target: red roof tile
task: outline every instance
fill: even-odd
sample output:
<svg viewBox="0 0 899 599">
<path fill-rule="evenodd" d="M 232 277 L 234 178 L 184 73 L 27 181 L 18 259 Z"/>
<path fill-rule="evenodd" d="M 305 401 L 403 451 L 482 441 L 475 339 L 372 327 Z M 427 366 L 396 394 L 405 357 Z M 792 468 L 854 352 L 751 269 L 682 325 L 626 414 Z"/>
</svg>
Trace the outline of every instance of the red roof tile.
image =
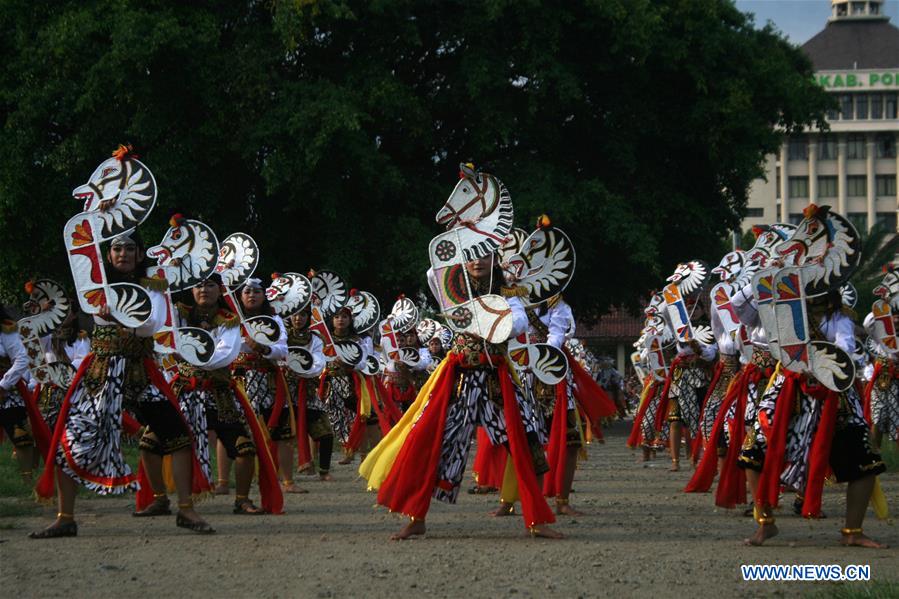
<svg viewBox="0 0 899 599">
<path fill-rule="evenodd" d="M 601 317 L 598 321 L 589 326 L 578 322 L 576 333 L 576 338 L 593 338 L 612 339 L 626 341 L 632 341 L 639 337 L 644 319 L 631 315 L 626 311 L 615 308 L 611 308 L 609 312 Z"/>
</svg>

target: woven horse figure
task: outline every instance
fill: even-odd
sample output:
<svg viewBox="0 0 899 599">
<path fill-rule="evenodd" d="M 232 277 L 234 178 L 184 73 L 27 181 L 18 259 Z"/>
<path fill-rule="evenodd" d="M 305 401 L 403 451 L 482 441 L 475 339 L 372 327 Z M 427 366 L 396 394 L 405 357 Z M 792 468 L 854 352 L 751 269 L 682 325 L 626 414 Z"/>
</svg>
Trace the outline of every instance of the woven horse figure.
<svg viewBox="0 0 899 599">
<path fill-rule="evenodd" d="M 235 290 L 242 285 L 252 276 L 259 262 L 259 252 L 258 245 L 252 237 L 243 233 L 235 233 L 230 235 L 221 243 L 214 271 L 220 275 L 225 290 L 224 298 L 230 309 L 240 317 L 243 330 L 247 336 L 257 343 L 268 346 L 277 342 L 280 337 L 280 327 L 274 319 L 266 314 L 245 319 L 240 302 L 235 296 Z"/>
<path fill-rule="evenodd" d="M 273 273 L 271 283 L 265 291 L 265 295 L 276 314 L 285 320 L 294 314 L 306 308 L 310 303 L 312 291 L 311 283 L 307 277 L 298 273 L 290 272 L 286 273 Z M 289 346 L 286 362 L 288 368 L 301 375 L 307 374 L 314 364 L 314 358 L 308 347 Z"/>
<path fill-rule="evenodd" d="M 810 372 L 824 386 L 835 391 L 844 391 L 853 383 L 855 371 L 851 357 L 833 343 L 812 340 L 807 314 L 806 299 L 822 295 L 843 285 L 855 270 L 860 259 L 860 244 L 857 232 L 847 219 L 830 211 L 829 206 L 810 205 L 805 211 L 805 217 L 790 237 L 775 247 L 775 254 L 782 262 L 791 265 L 769 274 L 770 288 L 773 299 L 773 324 L 770 311 L 767 319 L 775 328 L 768 334 L 775 339 L 778 356 L 784 367 L 797 372 Z"/>
<path fill-rule="evenodd" d="M 148 249 L 147 256 L 157 260 L 158 265 L 148 268 L 147 275 L 152 278 L 165 280 L 168 284 L 165 294 L 168 312 L 165 324 L 154 336 L 155 351 L 164 354 L 179 353 L 187 362 L 201 367 L 210 360 L 214 352 L 215 344 L 211 335 L 203 329 L 192 327 L 175 327 L 171 292 L 183 291 L 202 283 L 215 270 L 218 251 L 218 242 L 212 229 L 200 221 L 186 219 L 176 214 L 170 221 L 170 227 L 159 244 Z"/>
<path fill-rule="evenodd" d="M 511 333 L 511 312 L 505 299 L 498 295 L 487 294 L 475 297 L 465 266 L 467 262 L 487 257 L 498 251 L 512 232 L 513 209 L 509 192 L 498 179 L 489 174 L 476 172 L 471 164 L 462 164 L 460 179 L 444 206 L 437 212 L 437 222 L 446 225 L 449 230 L 433 239 L 429 246 L 429 256 L 432 270 L 429 274 L 429 281 L 442 311 L 447 315 L 449 326 L 456 332 L 469 333 L 493 343 L 505 341 Z"/>
<path fill-rule="evenodd" d="M 562 292 L 572 278 L 576 261 L 573 245 L 567 235 L 561 230 L 550 225 L 548 217 L 544 216 L 546 225 L 542 224 L 522 242 L 520 252 L 509 258 L 509 268 L 517 283 L 527 289 L 528 295 L 522 299 L 527 306 L 536 305 Z"/>
<path fill-rule="evenodd" d="M 499 179 L 492 175 L 475 171 L 472 164 L 460 164 L 460 179 L 444 205 L 437 213 L 436 221 L 450 229 L 462 227 L 463 253 L 466 261 L 483 257 L 497 250 L 507 239 L 512 231 L 513 209 L 509 192 Z"/>
<path fill-rule="evenodd" d="M 29 298 L 23 306 L 26 316 L 18 321 L 18 330 L 28 356 L 29 370 L 34 378 L 41 384 L 53 384 L 64 389 L 68 387 L 74 375 L 74 369 L 70 364 L 61 361 L 48 363 L 39 339 L 50 333 L 62 325 L 71 310 L 70 302 L 61 285 L 49 279 L 41 279 L 28 284 L 25 289 L 29 291 Z"/>
<path fill-rule="evenodd" d="M 145 220 L 154 207 L 157 193 L 156 183 L 151 171 L 132 154 L 129 148 L 121 146 L 112 156 L 99 165 L 86 183 L 73 190 L 73 198 L 84 201 L 83 211 L 70 219 L 64 227 L 64 238 L 79 303 L 83 313 L 97 315 L 102 307 L 108 306 L 112 317 L 124 326 L 133 328 L 141 326 L 151 315 L 151 302 L 148 294 L 140 286 L 129 283 L 110 283 L 106 273 L 100 244 L 136 228 Z"/>
</svg>

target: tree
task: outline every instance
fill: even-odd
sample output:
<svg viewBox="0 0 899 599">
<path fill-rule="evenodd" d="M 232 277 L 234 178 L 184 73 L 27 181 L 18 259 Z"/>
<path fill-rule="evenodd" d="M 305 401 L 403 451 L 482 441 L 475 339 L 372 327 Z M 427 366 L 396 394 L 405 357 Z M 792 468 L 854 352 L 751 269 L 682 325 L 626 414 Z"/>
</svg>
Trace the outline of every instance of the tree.
<svg viewBox="0 0 899 599">
<path fill-rule="evenodd" d="M 885 267 L 893 263 L 899 248 L 899 235 L 893 230 L 881 223 L 877 223 L 867 234 L 860 229 L 861 243 L 861 259 L 850 281 L 856 288 L 858 297 L 855 309 L 859 317 L 857 323 L 861 323 L 876 298 L 873 291 L 883 278 Z"/>
<path fill-rule="evenodd" d="M 739 225 L 750 181 L 762 175 L 761 159 L 779 146 L 782 134 L 820 121 L 828 98 L 813 82 L 810 62 L 769 25 L 760 29 L 726 0 L 607 0 L 602 2 L 337 0 L 228 3 L 94 1 L 46 3 L 5 2 L 0 17 L 0 44 L 8 61 L 0 79 L 0 229 L 5 249 L 0 278 L 7 291 L 19 285 L 24 273 L 67 277 L 59 229 L 77 209 L 68 194 L 119 141 L 132 141 L 159 180 L 159 213 L 177 208 L 208 221 L 221 236 L 244 229 L 260 242 L 264 271 L 328 267 L 383 299 L 423 288 L 427 241 L 439 232 L 432 218 L 453 186 L 459 161 L 469 160 L 500 177 L 511 190 L 518 225 L 529 229 L 543 211 L 572 237 L 578 253 L 578 272 L 566 295 L 583 315 L 595 315 L 609 305 L 630 302 L 663 279 L 678 261 L 697 257 L 716 262 L 723 250 L 719 241 Z M 152 241 L 161 234 L 167 215 L 154 214 L 144 235 Z"/>
</svg>

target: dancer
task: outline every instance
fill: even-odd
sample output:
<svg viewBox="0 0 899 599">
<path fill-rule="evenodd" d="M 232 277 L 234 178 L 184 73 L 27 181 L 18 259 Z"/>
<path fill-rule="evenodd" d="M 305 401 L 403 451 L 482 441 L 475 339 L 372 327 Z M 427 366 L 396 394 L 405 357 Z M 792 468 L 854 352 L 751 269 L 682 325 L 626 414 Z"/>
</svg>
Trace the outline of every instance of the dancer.
<svg viewBox="0 0 899 599">
<path fill-rule="evenodd" d="M 61 409 L 48 454 L 58 468 L 47 467 L 36 489 L 39 498 L 52 496 L 54 469 L 57 481 L 59 513 L 54 524 L 29 536 L 36 539 L 76 536 L 78 528 L 74 518 L 75 494 L 79 484 L 99 494 L 117 494 L 138 489 L 138 482 L 121 454 L 122 411 L 133 412 L 147 428 L 141 440 L 141 459 L 155 460 L 171 454 L 179 508 L 175 525 L 202 533 L 214 531 L 195 511 L 191 497 L 193 472 L 196 464 L 190 432 L 179 411 L 177 401 L 153 359 L 152 338 L 167 319 L 166 302 L 159 282 L 142 277 L 146 269 L 144 247 L 134 228 L 146 218 L 155 203 L 156 182 L 149 170 L 126 148 L 122 147 L 96 169 L 87 184 L 73 190 L 74 197 L 86 200 L 83 212 L 70 219 L 64 231 L 81 309 L 94 315 L 95 327 L 91 353 L 83 361 Z M 105 257 L 111 269 L 106 273 L 99 243 L 112 239 Z"/>
<path fill-rule="evenodd" d="M 305 420 L 303 428 L 298 426 L 298 440 L 301 456 L 305 456 L 305 462 L 299 465 L 300 470 L 312 474 L 317 473 L 308 448 L 310 438 L 317 446 L 318 478 L 323 481 L 333 481 L 330 471 L 334 439 L 334 435 L 327 413 L 327 408 L 318 394 L 319 379 L 325 368 L 325 360 L 322 340 L 309 330 L 310 310 L 308 306 L 289 317 L 287 324 L 288 344 L 289 348 L 298 347 L 304 348 L 311 357 L 311 362 L 307 363 L 301 374 L 291 368 L 285 370 L 290 398 L 296 398 L 297 408 L 297 418 Z M 301 428 L 305 434 L 300 436 Z"/>
<path fill-rule="evenodd" d="M 781 485 L 803 494 L 802 516 L 820 518 L 823 483 L 829 467 L 839 482 L 848 482 L 845 524 L 840 542 L 845 545 L 879 548 L 884 546 L 863 534 L 862 525 L 877 475 L 886 469 L 879 455 L 872 450 L 859 396 L 854 387 L 855 375 L 851 355 L 855 341 L 852 322 L 843 312 L 838 286 L 852 275 L 861 256 L 857 232 L 849 221 L 824 206 L 809 205 L 805 217 L 789 239 L 776 247 L 777 263 L 755 276 L 754 291 L 770 346 L 781 362 L 759 405 L 758 415 L 739 462 L 756 482 L 755 507 L 759 528 L 745 543 L 758 546 L 779 533 L 772 510 L 777 506 Z M 787 310 L 777 310 L 777 306 L 791 307 Z"/>
<path fill-rule="evenodd" d="M 11 319 L 4 309 L 0 305 L 0 423 L 15 448 L 15 454 L 23 481 L 30 486 L 33 478 L 35 440 L 32 434 L 25 402 L 29 400 L 31 395 L 26 385 L 28 373 L 28 357 L 18 332 L 16 322 Z"/>
<path fill-rule="evenodd" d="M 425 534 L 431 496 L 453 504 L 458 496 L 474 426 L 484 426 L 492 444 L 508 447 L 515 467 L 525 524 L 532 535 L 556 538 L 563 536 L 548 526 L 555 519 L 543 496 L 538 478 L 549 469 L 539 441 L 539 424 L 507 361 L 506 339 L 526 332 L 527 317 L 519 297 L 502 298 L 499 293 L 503 277 L 493 253 L 512 225 L 512 205 L 507 190 L 494 176 L 477 172 L 469 165 L 462 165 L 462 177 L 437 219 L 451 229 L 431 242 L 429 282 L 443 312 L 448 314 L 456 334 L 451 351 L 418 394 L 417 399 L 400 421 L 369 455 L 359 470 L 372 489 L 378 489 L 378 502 L 393 511 L 408 515 L 412 520 L 391 538 L 399 540 Z"/>
<path fill-rule="evenodd" d="M 672 328 L 676 332 L 677 356 L 671 364 L 669 375 L 662 393 L 662 414 L 666 417 L 669 427 L 669 444 L 672 463 L 670 471 L 679 471 L 681 438 L 683 433 L 690 448 L 690 438 L 695 439 L 699 433 L 699 419 L 702 400 L 705 396 L 710 380 L 710 366 L 715 358 L 717 350 L 711 331 L 707 326 L 700 327 L 693 324 L 694 320 L 698 322 L 707 317 L 702 300 L 707 270 L 704 263 L 695 260 L 690 262 L 679 264 L 672 276 L 668 278 L 669 284 L 663 291 L 667 312 Z"/>
</svg>

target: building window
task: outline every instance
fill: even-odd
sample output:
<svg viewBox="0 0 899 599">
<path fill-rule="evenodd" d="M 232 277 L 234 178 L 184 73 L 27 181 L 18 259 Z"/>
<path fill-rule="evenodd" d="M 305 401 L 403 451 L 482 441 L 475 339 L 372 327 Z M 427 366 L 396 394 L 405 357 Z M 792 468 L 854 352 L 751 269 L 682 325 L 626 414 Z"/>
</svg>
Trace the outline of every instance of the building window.
<svg viewBox="0 0 899 599">
<path fill-rule="evenodd" d="M 788 182 L 789 188 L 788 192 L 790 198 L 808 198 L 808 177 L 789 177 Z"/>
<path fill-rule="evenodd" d="M 891 197 L 896 196 L 896 175 L 877 175 L 875 178 L 876 194 L 878 197 L 887 196 Z"/>
<path fill-rule="evenodd" d="M 851 7 L 851 15 L 863 15 L 865 11 L 865 2 L 852 2 Z"/>
<path fill-rule="evenodd" d="M 853 103 L 853 98 L 851 94 L 845 94 L 840 96 L 840 106 L 841 118 L 844 120 L 850 120 L 854 118 Z"/>
<path fill-rule="evenodd" d="M 776 207 L 776 220 L 777 222 L 781 222 L 782 216 L 782 207 L 780 203 L 778 203 Z"/>
<path fill-rule="evenodd" d="M 764 208 L 747 208 L 747 212 L 746 217 L 753 217 L 760 218 L 764 216 Z"/>
<path fill-rule="evenodd" d="M 870 105 L 870 119 L 883 119 L 883 96 L 880 94 L 872 94 L 870 97 L 871 100 Z"/>
<path fill-rule="evenodd" d="M 819 139 L 818 148 L 818 160 L 833 160 L 837 158 L 837 146 L 836 142 L 832 136 L 823 136 Z"/>
<path fill-rule="evenodd" d="M 777 200 L 781 199 L 781 168 L 779 165 L 776 169 L 776 198 Z"/>
<path fill-rule="evenodd" d="M 867 180 L 866 176 L 846 176 L 847 188 L 847 196 L 852 197 L 865 197 L 867 194 Z"/>
<path fill-rule="evenodd" d="M 856 118 L 860 120 L 868 120 L 868 96 L 865 94 L 857 94 L 855 99 L 856 103 Z"/>
<path fill-rule="evenodd" d="M 835 176 L 819 176 L 817 180 L 818 184 L 818 196 L 821 198 L 832 198 L 837 197 L 838 187 L 838 178 Z"/>
<path fill-rule="evenodd" d="M 858 231 L 863 232 L 867 231 L 867 214 L 862 212 L 863 213 L 848 213 L 847 215 L 848 219 L 855 227 Z"/>
<path fill-rule="evenodd" d="M 865 137 L 861 135 L 850 135 L 847 139 L 847 158 L 852 159 L 866 159 L 866 148 Z"/>
<path fill-rule="evenodd" d="M 804 215 L 801 213 L 791 213 L 789 217 L 789 224 L 797 225 L 801 223 L 804 219 Z"/>
<path fill-rule="evenodd" d="M 879 158 L 896 158 L 896 139 L 894 135 L 890 133 L 886 134 L 879 134 L 876 139 L 876 156 Z"/>
<path fill-rule="evenodd" d="M 806 139 L 802 138 L 790 138 L 788 146 L 788 160 L 808 160 L 808 147 Z"/>
<path fill-rule="evenodd" d="M 896 232 L 897 228 L 897 216 L 896 212 L 880 212 L 876 214 L 876 224 L 884 226 L 885 229 L 890 232 Z"/>
<path fill-rule="evenodd" d="M 897 94 L 893 93 L 891 94 L 886 94 L 884 104 L 885 108 L 884 119 L 895 119 L 897 115 Z"/>
</svg>

